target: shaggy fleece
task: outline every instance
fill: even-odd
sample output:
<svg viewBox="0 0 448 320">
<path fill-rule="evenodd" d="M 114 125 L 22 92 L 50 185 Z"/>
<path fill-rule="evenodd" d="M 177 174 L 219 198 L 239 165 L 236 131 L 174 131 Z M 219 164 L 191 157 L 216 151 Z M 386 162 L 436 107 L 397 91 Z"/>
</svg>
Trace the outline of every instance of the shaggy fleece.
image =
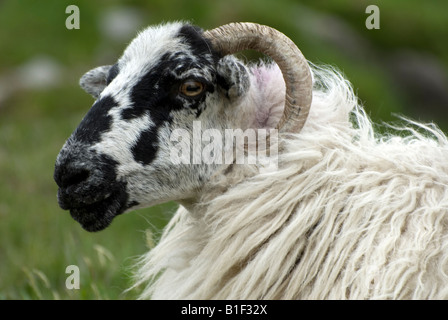
<svg viewBox="0 0 448 320">
<path fill-rule="evenodd" d="M 376 134 L 372 123 L 355 96 L 349 83 L 338 73 L 331 69 L 313 66 L 314 90 L 310 115 L 303 130 L 298 134 L 281 137 L 278 168 L 259 168 L 255 166 L 235 165 L 217 174 L 207 183 L 197 204 L 188 210 L 181 205 L 167 227 L 159 243 L 141 259 L 135 286 L 145 286 L 141 298 L 166 299 L 447 299 L 448 294 L 448 141 L 444 134 L 432 124 L 426 125 L 407 120 L 399 127 L 388 126 L 385 134 Z M 277 106 L 279 95 L 270 90 L 284 91 L 278 67 L 252 66 L 252 82 L 256 83 L 260 74 L 272 73 L 270 86 L 252 86 L 251 90 L 265 90 L 264 98 L 271 94 Z M 267 97 L 264 106 L 271 104 Z M 251 95 L 258 98 L 257 91 Z"/>
</svg>

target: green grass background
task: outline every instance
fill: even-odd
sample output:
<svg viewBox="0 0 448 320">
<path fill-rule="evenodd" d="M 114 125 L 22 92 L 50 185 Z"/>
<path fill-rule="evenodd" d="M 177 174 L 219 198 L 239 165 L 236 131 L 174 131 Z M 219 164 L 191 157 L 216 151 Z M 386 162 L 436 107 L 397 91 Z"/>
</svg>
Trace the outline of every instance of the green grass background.
<svg viewBox="0 0 448 320">
<path fill-rule="evenodd" d="M 388 68 L 393 66 L 386 63 L 397 51 L 410 50 L 434 57 L 440 62 L 445 76 L 448 63 L 448 2 L 407 0 L 375 1 L 354 0 L 350 1 L 236 0 L 215 1 L 145 0 L 133 1 L 3 0 L 0 4 L 0 80 L 12 87 L 21 87 L 20 83 L 10 83 L 8 76 L 32 58 L 45 56 L 55 60 L 62 69 L 61 79 L 54 87 L 37 89 L 18 89 L 0 103 L 0 299 L 131 299 L 136 297 L 137 292 L 122 293 L 130 284 L 130 270 L 136 258 L 153 245 L 176 206 L 171 203 L 126 214 L 117 218 L 108 229 L 97 233 L 88 233 L 58 207 L 56 198 L 57 188 L 52 178 L 55 159 L 65 140 L 75 128 L 94 101 L 78 87 L 78 80 L 83 73 L 98 65 L 114 63 L 130 40 L 116 41 L 104 37 L 98 22 L 105 11 L 124 6 L 136 9 L 142 17 L 143 26 L 173 20 L 189 20 L 205 29 L 211 28 L 233 21 L 251 21 L 273 26 L 291 37 L 310 61 L 337 66 L 350 80 L 369 114 L 377 121 L 397 120 L 394 114 L 405 114 L 415 119 L 437 122 L 445 131 L 448 127 L 445 106 L 435 103 L 422 107 L 409 88 L 402 88 L 388 72 Z M 352 50 L 334 43 L 324 36 L 331 25 L 319 25 L 320 20 L 315 17 L 325 17 L 327 22 L 334 18 L 349 29 L 340 29 L 339 35 L 343 40 L 353 32 L 365 45 Z M 370 4 L 376 4 L 380 8 L 381 30 L 367 30 L 365 26 L 365 8 Z M 80 30 L 67 30 L 65 7 L 75 3 L 80 9 Z M 80 290 L 68 290 L 65 285 L 67 275 L 64 271 L 68 265 L 77 265 L 80 269 Z M 316 37 L 316 29 L 321 33 L 324 37 Z"/>
</svg>

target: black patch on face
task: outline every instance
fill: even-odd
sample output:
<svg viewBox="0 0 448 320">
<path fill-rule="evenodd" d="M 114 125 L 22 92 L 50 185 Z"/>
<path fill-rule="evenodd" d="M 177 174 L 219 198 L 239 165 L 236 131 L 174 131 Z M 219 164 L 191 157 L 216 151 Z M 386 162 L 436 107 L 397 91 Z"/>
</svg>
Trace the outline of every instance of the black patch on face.
<svg viewBox="0 0 448 320">
<path fill-rule="evenodd" d="M 124 109 L 121 113 L 121 118 L 125 120 L 130 120 L 141 117 L 149 111 L 159 114 L 168 113 L 173 108 L 182 108 L 181 104 L 174 101 L 170 101 L 170 96 L 171 88 L 166 89 L 166 83 L 170 81 L 174 81 L 173 77 L 168 77 L 165 75 L 166 71 L 171 69 L 175 65 L 171 65 L 170 61 L 166 61 L 170 54 L 165 54 L 156 65 L 147 72 L 131 90 L 131 104 L 129 108 Z"/>
<path fill-rule="evenodd" d="M 157 135 L 157 127 L 154 127 L 154 129 L 148 129 L 142 132 L 136 144 L 131 149 L 134 159 L 138 162 L 145 165 L 150 164 L 154 159 L 157 153 L 158 149 L 157 140 L 158 142 Z"/>
<path fill-rule="evenodd" d="M 95 102 L 84 118 L 79 125 L 73 134 L 73 138 L 78 141 L 91 145 L 96 143 L 100 141 L 101 134 L 109 130 L 111 125 L 112 120 L 111 116 L 108 115 L 108 111 L 113 108 L 118 106 L 117 102 L 113 98 L 109 96 L 105 96 Z"/>
<path fill-rule="evenodd" d="M 114 64 L 110 69 L 107 77 L 106 84 L 107 85 L 109 85 L 112 81 L 118 74 L 119 73 L 119 69 L 118 64 Z"/>
</svg>

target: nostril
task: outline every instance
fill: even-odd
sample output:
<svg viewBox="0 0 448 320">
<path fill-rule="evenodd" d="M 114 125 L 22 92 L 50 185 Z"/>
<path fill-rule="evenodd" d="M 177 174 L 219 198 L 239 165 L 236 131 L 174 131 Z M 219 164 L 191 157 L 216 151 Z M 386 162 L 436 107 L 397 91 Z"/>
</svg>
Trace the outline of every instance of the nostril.
<svg viewBox="0 0 448 320">
<path fill-rule="evenodd" d="M 64 187 L 70 186 L 72 185 L 76 185 L 86 180 L 89 176 L 90 175 L 88 170 L 82 169 L 77 172 L 73 172 L 67 176 L 62 178 L 62 183 Z"/>
<path fill-rule="evenodd" d="M 83 168 L 79 168 L 75 169 L 71 168 L 73 169 L 63 170 L 58 170 L 57 174 L 55 174 L 55 179 L 58 185 L 63 188 L 66 188 L 70 186 L 76 185 L 86 180 L 87 180 L 90 175 L 90 174 L 89 170 Z"/>
</svg>

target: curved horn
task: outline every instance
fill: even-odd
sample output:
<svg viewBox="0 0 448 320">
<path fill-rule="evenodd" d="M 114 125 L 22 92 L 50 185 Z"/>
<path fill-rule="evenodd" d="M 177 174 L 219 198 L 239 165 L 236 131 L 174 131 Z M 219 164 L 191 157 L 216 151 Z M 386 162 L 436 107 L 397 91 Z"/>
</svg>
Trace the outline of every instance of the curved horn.
<svg viewBox="0 0 448 320">
<path fill-rule="evenodd" d="M 270 27 L 253 23 L 232 23 L 204 32 L 204 36 L 211 41 L 213 48 L 224 55 L 232 54 L 244 50 L 252 49 L 267 55 L 271 57 L 278 65 L 283 75 L 286 86 L 285 105 L 283 114 L 276 128 L 281 132 L 299 132 L 305 123 L 310 109 L 312 97 L 312 82 L 311 73 L 307 61 L 301 52 L 293 42 L 282 33 Z"/>
</svg>

